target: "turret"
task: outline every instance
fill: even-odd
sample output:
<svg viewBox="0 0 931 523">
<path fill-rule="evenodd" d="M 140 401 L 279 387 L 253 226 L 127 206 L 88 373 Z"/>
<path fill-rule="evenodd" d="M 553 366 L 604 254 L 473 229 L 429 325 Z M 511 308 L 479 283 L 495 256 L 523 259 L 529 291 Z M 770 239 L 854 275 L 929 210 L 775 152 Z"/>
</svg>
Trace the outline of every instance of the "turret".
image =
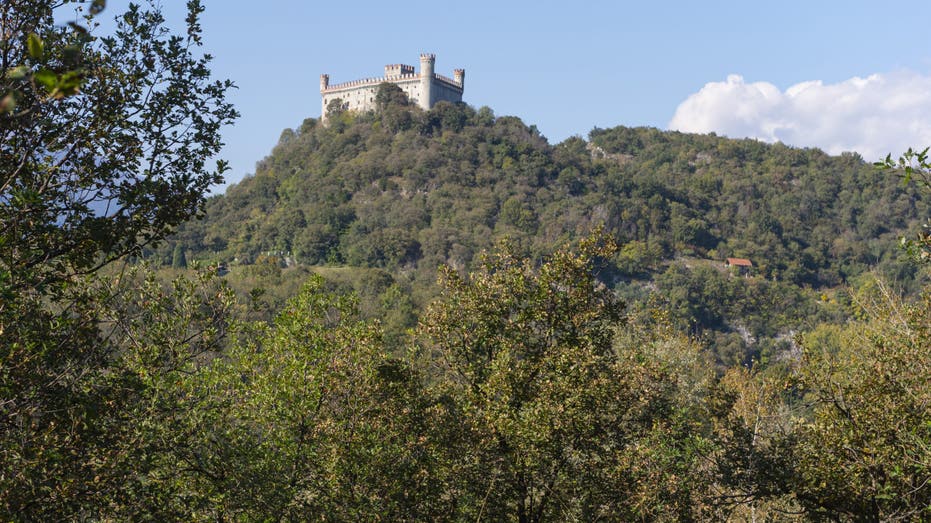
<svg viewBox="0 0 931 523">
<path fill-rule="evenodd" d="M 459 85 L 460 89 L 464 89 L 464 83 L 465 69 L 454 69 L 454 82 Z"/>
<path fill-rule="evenodd" d="M 420 68 L 421 96 L 419 103 L 420 107 L 425 110 L 429 110 L 432 106 L 433 96 L 432 90 L 434 77 L 435 55 L 433 54 L 424 53 L 420 55 Z"/>
<path fill-rule="evenodd" d="M 320 77 L 321 103 L 321 120 L 325 122 L 326 118 L 327 98 L 323 95 L 324 91 L 328 88 L 329 80 L 329 75 L 325 74 L 321 74 Z"/>
<path fill-rule="evenodd" d="M 390 64 L 385 66 L 385 77 L 389 77 L 409 75 L 414 74 L 414 67 L 409 65 L 401 64 Z"/>
</svg>

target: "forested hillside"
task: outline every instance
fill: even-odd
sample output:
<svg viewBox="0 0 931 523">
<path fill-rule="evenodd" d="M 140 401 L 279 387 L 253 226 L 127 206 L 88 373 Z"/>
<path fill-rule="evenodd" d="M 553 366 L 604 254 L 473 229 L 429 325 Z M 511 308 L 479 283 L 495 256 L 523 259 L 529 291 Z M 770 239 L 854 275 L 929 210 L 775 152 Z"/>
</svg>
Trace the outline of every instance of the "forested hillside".
<svg viewBox="0 0 931 523">
<path fill-rule="evenodd" d="M 81 2 L 84 24 L 57 25 L 55 0 L 17 0 L 0 5 L 0 24 L 24 35 L 0 41 L 7 70 L 0 78 L 0 382 L 0 521 L 406 521 L 410 522 L 741 521 L 931 521 L 931 287 L 919 280 L 931 261 L 931 235 L 910 231 L 905 246 L 913 257 L 900 263 L 895 239 L 928 214 L 925 204 L 894 177 L 899 172 L 931 193 L 931 161 L 911 150 L 880 173 L 853 156 L 829 157 L 817 151 L 642 129 L 599 130 L 554 146 L 517 119 L 443 103 L 427 113 L 408 106 L 397 90 L 381 89 L 376 114 L 330 114 L 327 127 L 311 120 L 286 133 L 255 175 L 208 202 L 205 194 L 226 166 L 206 167 L 221 147 L 219 130 L 238 116 L 225 97 L 232 82 L 213 80 L 201 46 L 200 1 L 190 0 L 182 30 L 167 29 L 159 1 L 118 15 L 112 38 L 92 34 L 106 1 Z"/>
<path fill-rule="evenodd" d="M 905 290 L 915 289 L 915 267 L 903 262 L 895 242 L 927 214 L 927 205 L 899 181 L 852 154 L 831 157 L 818 150 L 640 128 L 594 129 L 587 141 L 577 136 L 555 145 L 515 117 L 495 117 L 491 109 L 441 103 L 428 113 L 407 105 L 403 95 L 386 84 L 380 94 L 379 112 L 334 114 L 328 127 L 310 118 L 297 130 L 285 129 L 274 151 L 257 165 L 256 174 L 208 201 L 206 220 L 190 223 L 156 254 L 164 264 L 197 258 L 232 265 L 234 282 L 248 265 L 249 282 L 273 293 L 280 284 L 280 267 L 315 267 L 361 292 L 371 315 L 387 317 L 389 331 L 400 334 L 436 294 L 435 278 L 441 264 L 463 271 L 472 268 L 479 254 L 506 236 L 529 257 L 538 259 L 563 242 L 573 240 L 601 225 L 623 246 L 600 277 L 636 308 L 652 300 L 666 302 L 679 326 L 707 339 L 723 365 L 768 356 L 790 347 L 793 333 L 823 321 L 841 321 L 849 314 L 849 289 L 864 272 L 876 271 Z M 754 264 L 746 279 L 723 267 L 726 257 L 748 258 Z M 296 289 L 278 291 L 277 305 Z M 273 272 L 273 281 L 256 276 Z"/>
</svg>

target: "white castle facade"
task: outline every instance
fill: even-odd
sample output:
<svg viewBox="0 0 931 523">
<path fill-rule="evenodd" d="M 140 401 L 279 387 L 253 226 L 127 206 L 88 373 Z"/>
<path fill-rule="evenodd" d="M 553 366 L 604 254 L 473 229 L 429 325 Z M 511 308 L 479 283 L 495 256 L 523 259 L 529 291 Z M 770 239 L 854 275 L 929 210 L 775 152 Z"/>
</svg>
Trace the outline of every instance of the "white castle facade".
<svg viewBox="0 0 931 523">
<path fill-rule="evenodd" d="M 434 73 L 435 61 L 435 54 L 420 54 L 420 73 L 416 73 L 413 66 L 400 64 L 385 65 L 385 76 L 378 78 L 371 78 L 330 85 L 327 73 L 320 76 L 320 89 L 322 100 L 322 116 L 325 120 L 328 106 L 334 99 L 340 99 L 344 109 L 359 111 L 375 110 L 375 98 L 378 86 L 385 82 L 395 84 L 406 93 L 410 101 L 427 111 L 439 101 L 460 102 L 463 96 L 465 69 L 455 69 L 453 79 Z"/>
</svg>

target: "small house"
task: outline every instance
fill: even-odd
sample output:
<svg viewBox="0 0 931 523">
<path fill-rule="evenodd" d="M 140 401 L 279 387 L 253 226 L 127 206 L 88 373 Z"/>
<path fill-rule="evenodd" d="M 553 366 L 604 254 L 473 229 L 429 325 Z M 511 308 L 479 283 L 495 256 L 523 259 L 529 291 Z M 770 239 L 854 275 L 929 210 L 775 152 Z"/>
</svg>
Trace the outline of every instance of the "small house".
<svg viewBox="0 0 931 523">
<path fill-rule="evenodd" d="M 738 273 L 742 275 L 749 275 L 752 269 L 753 265 L 751 260 L 743 258 L 726 258 L 725 266 L 731 268 L 736 268 Z"/>
</svg>

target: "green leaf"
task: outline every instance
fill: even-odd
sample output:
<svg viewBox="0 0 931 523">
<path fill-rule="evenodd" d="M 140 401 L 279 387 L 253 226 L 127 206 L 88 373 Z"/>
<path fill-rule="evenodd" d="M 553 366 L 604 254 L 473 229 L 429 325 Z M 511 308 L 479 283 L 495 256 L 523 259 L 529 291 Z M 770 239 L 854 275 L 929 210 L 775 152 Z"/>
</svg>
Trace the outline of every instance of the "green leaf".
<svg viewBox="0 0 931 523">
<path fill-rule="evenodd" d="M 10 113 L 15 109 L 16 105 L 16 101 L 14 95 L 11 93 L 7 93 L 0 101 L 0 112 L 5 113 Z"/>
<path fill-rule="evenodd" d="M 29 74 L 30 70 L 29 66 L 21 65 L 22 66 L 15 67 L 8 70 L 6 74 L 7 78 L 14 80 L 18 80 L 24 78 Z"/>
<path fill-rule="evenodd" d="M 93 0 L 90 6 L 89 11 L 92 16 L 95 16 L 101 13 L 105 9 L 106 5 L 106 0 Z"/>
<path fill-rule="evenodd" d="M 55 88 L 57 98 L 75 95 L 79 92 L 80 88 L 83 83 L 83 79 L 80 71 L 69 71 L 61 76 Z"/>
<path fill-rule="evenodd" d="M 67 24 L 76 34 L 82 37 L 88 37 L 89 33 L 88 29 L 79 24 L 72 21 Z"/>
<path fill-rule="evenodd" d="M 43 56 L 44 52 L 44 44 L 42 40 L 38 35 L 34 33 L 30 33 L 27 39 L 27 46 L 30 57 L 37 60 Z"/>
<path fill-rule="evenodd" d="M 57 75 L 50 70 L 46 69 L 42 69 L 33 76 L 36 81 L 50 91 L 54 89 L 57 83 L 58 79 Z"/>
</svg>

